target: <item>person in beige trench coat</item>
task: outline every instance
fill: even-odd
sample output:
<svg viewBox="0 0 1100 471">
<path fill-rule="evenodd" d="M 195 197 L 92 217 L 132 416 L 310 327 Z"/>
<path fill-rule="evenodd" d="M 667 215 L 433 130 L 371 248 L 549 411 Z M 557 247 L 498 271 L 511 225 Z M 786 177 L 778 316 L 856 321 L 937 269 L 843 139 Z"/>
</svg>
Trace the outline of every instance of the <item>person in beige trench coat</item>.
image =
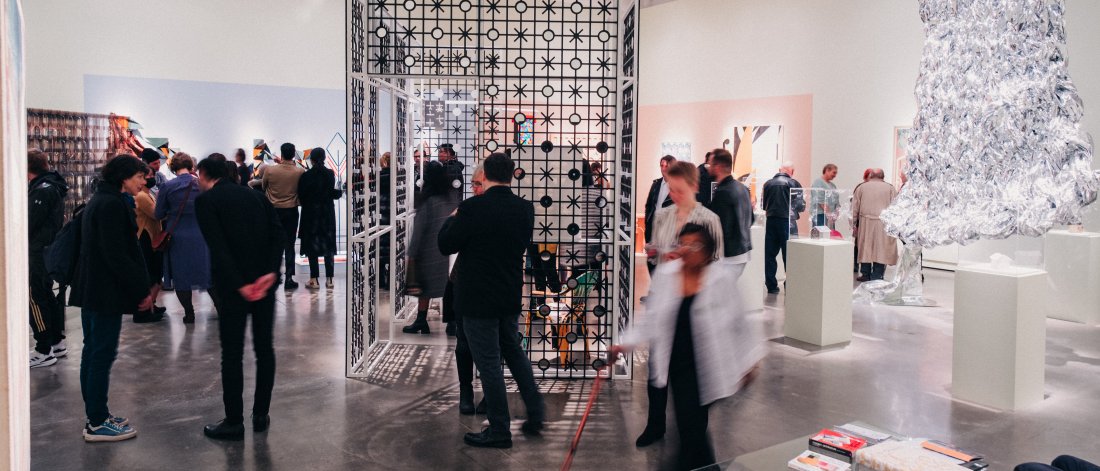
<svg viewBox="0 0 1100 471">
<path fill-rule="evenodd" d="M 880 213 L 890 205 L 897 192 L 893 185 L 884 181 L 884 173 L 882 169 L 876 169 L 867 182 L 858 186 L 854 192 L 852 200 L 852 215 L 857 224 L 856 241 L 861 273 L 860 281 L 882 280 L 884 276 L 886 266 L 897 264 L 897 254 L 896 239 L 887 234 L 883 222 L 879 219 Z"/>
</svg>

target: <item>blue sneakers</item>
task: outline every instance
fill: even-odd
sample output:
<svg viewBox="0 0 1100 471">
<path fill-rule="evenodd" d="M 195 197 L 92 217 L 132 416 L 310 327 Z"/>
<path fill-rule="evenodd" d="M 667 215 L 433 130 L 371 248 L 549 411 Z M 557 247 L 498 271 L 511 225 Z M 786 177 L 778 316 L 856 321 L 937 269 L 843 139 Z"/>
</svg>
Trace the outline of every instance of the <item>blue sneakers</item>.
<svg viewBox="0 0 1100 471">
<path fill-rule="evenodd" d="M 83 437 L 86 442 L 112 442 L 125 440 L 136 437 L 137 431 L 128 425 L 123 425 L 114 421 L 120 418 L 110 417 L 98 426 L 86 425 L 83 431 Z"/>
</svg>

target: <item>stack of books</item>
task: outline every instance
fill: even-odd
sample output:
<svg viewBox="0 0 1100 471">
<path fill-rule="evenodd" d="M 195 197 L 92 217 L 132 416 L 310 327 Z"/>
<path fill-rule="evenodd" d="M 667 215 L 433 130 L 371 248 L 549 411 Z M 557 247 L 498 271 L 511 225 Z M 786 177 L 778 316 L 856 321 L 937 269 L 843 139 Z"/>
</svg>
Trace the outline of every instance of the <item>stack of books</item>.
<svg viewBox="0 0 1100 471">
<path fill-rule="evenodd" d="M 789 469 L 799 471 L 846 471 L 854 467 L 879 471 L 938 471 L 987 470 L 988 464 L 982 456 L 940 441 L 917 439 L 912 440 L 899 438 L 854 424 L 846 424 L 836 427 L 823 429 L 809 439 L 809 449 L 787 463 Z"/>
</svg>

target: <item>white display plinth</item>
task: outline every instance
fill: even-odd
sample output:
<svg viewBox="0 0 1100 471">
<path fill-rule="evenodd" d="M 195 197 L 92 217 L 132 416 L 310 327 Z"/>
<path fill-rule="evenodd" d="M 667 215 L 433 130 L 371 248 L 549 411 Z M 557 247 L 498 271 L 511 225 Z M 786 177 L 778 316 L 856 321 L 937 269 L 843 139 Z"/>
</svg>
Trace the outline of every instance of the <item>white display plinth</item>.
<svg viewBox="0 0 1100 471">
<path fill-rule="evenodd" d="M 785 314 L 784 336 L 814 345 L 823 346 L 851 341 L 852 331 L 852 275 L 851 271 L 854 247 L 851 242 L 840 240 L 818 239 L 793 239 L 788 242 L 788 265 L 785 298 Z"/>
<path fill-rule="evenodd" d="M 1063 230 L 1049 231 L 1044 238 L 1044 252 L 1045 266 L 1049 279 L 1049 307 L 1047 317 L 1092 325 L 1100 324 L 1100 233 L 1089 232 L 1073 233 Z"/>
<path fill-rule="evenodd" d="M 761 226 L 751 226 L 751 238 L 752 248 L 750 259 L 738 281 L 738 285 L 744 300 L 745 310 L 750 311 L 762 310 L 764 306 L 764 298 L 766 291 L 764 284 L 764 260 L 765 228 Z"/>
<path fill-rule="evenodd" d="M 1047 272 L 1038 269 L 1018 267 L 994 268 L 987 264 L 957 266 L 955 276 L 952 393 L 957 398 L 997 408 L 1014 410 L 1039 402 L 1043 399 L 1046 326 L 1045 315 L 1047 296 Z"/>
</svg>

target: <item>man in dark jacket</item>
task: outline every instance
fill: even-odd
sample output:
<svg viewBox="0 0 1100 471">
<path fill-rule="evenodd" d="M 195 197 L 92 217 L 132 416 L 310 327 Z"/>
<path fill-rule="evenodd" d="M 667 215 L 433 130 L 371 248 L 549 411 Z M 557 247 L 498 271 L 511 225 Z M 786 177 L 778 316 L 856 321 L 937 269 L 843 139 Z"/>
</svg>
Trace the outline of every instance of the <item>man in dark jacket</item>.
<svg viewBox="0 0 1100 471">
<path fill-rule="evenodd" d="M 117 441 L 133 438 L 137 433 L 126 419 L 112 415 L 107 405 L 110 371 L 117 354 L 122 313 L 150 310 L 153 304 L 151 285 L 147 268 L 138 242 L 135 212 L 123 193 L 136 196 L 144 186 L 148 167 L 133 155 L 117 155 L 104 166 L 98 186 L 82 215 L 80 247 L 76 273 L 71 296 L 72 305 L 80 307 L 84 341 L 80 369 L 80 381 L 87 419 L 83 434 L 87 442 Z"/>
<path fill-rule="evenodd" d="M 438 152 L 438 159 L 443 165 L 451 182 L 452 188 L 452 194 L 456 202 L 461 200 L 464 192 L 464 171 L 465 165 L 458 160 L 456 152 L 452 144 L 446 143 L 440 146 Z"/>
<path fill-rule="evenodd" d="M 665 176 L 668 167 L 677 160 L 674 156 L 666 155 L 660 159 L 660 168 L 662 177 L 654 180 L 652 184 L 645 204 L 644 233 L 644 239 L 647 244 L 652 240 L 653 221 L 655 214 L 658 209 L 672 205 L 673 201 L 669 196 L 669 191 Z M 651 276 L 655 266 L 655 261 L 646 264 Z"/>
<path fill-rule="evenodd" d="M 785 162 L 778 173 L 763 185 L 762 205 L 767 216 L 765 237 L 765 283 L 769 294 L 779 294 L 778 282 L 776 276 L 778 265 L 775 257 L 781 252 L 786 266 L 787 242 L 791 233 L 798 228 L 791 223 L 798 219 L 798 214 L 805 210 L 805 202 L 800 195 L 794 199 L 795 208 L 791 207 L 792 198 L 791 189 L 801 189 L 802 185 L 792 177 L 794 171 L 793 164 Z"/>
<path fill-rule="evenodd" d="M 64 200 L 69 188 L 60 174 L 50 170 L 47 154 L 39 149 L 29 149 L 28 154 L 28 177 L 29 181 L 28 200 L 29 255 L 30 319 L 35 341 L 35 348 L 30 357 L 30 368 L 49 366 L 56 363 L 58 357 L 67 355 L 67 347 L 64 341 L 64 311 L 52 291 L 53 283 L 48 274 L 45 263 L 45 250 L 54 240 L 62 225 Z"/>
<path fill-rule="evenodd" d="M 225 419 L 215 424 L 205 425 L 204 434 L 210 438 L 228 440 L 244 440 L 243 409 L 243 379 L 242 362 L 247 315 L 252 314 L 252 335 L 257 367 L 256 384 L 252 421 L 255 432 L 266 431 L 270 423 L 269 410 L 275 375 L 275 357 L 273 347 L 274 289 L 284 247 L 284 232 L 274 207 L 265 196 L 233 183 L 229 177 L 224 156 L 214 155 L 198 164 L 199 185 L 203 192 L 196 200 L 196 212 L 200 228 L 210 250 L 211 263 L 222 350 L 222 376 Z"/>
<path fill-rule="evenodd" d="M 444 224 L 438 236 L 439 249 L 446 255 L 462 252 L 455 276 L 456 308 L 462 315 L 464 329 L 474 361 L 480 373 L 486 401 L 489 426 L 479 433 L 467 433 L 464 438 L 467 444 L 479 447 L 508 448 L 512 446 L 509 414 L 504 379 L 500 365 L 502 356 L 519 388 L 527 409 L 527 420 L 523 425 L 523 433 L 536 434 L 543 428 L 544 412 L 543 400 L 535 384 L 531 364 L 520 345 L 517 333 L 522 300 L 524 253 L 531 240 L 534 226 L 534 209 L 532 203 L 512 193 L 509 187 L 515 165 L 507 155 L 495 152 L 483 162 L 485 194 L 465 200 Z"/>
<path fill-rule="evenodd" d="M 718 183 L 708 208 L 718 215 L 722 228 L 724 253 L 723 260 L 734 268 L 739 277 L 748 261 L 752 249 L 750 228 L 754 222 L 754 218 L 749 191 L 744 185 L 732 177 L 733 158 L 730 152 L 724 149 L 717 149 L 712 152 L 710 167 L 713 177 Z"/>
</svg>

